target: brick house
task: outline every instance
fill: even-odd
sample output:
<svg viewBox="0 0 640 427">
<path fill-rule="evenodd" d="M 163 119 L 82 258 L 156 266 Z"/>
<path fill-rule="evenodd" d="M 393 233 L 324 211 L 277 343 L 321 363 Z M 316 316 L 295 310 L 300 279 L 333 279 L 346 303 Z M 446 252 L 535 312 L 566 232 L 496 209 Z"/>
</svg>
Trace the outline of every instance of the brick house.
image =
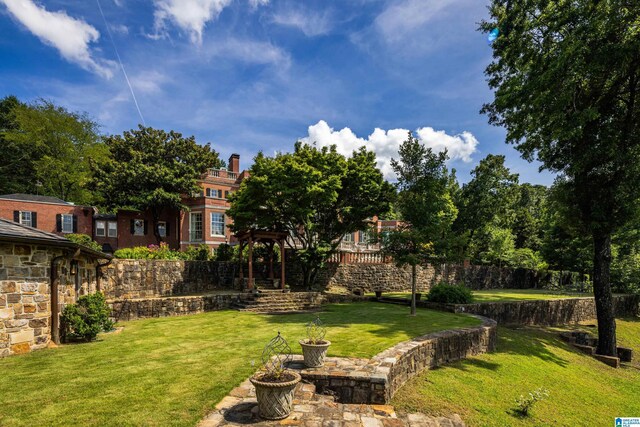
<svg viewBox="0 0 640 427">
<path fill-rule="evenodd" d="M 93 223 L 92 218 L 95 212 L 95 208 L 88 206 L 83 206 L 64 201 L 55 197 L 25 194 L 14 194 L 0 195 L 0 217 L 17 223 L 62 236 L 66 234 L 77 233 L 92 235 Z"/>
<path fill-rule="evenodd" d="M 115 214 L 96 214 L 93 219 L 93 239 L 102 245 L 105 252 L 111 252 L 121 248 L 140 246 L 158 245 L 158 241 L 153 229 L 153 214 L 149 211 L 143 211 L 121 209 Z M 180 249 L 179 241 L 180 213 L 174 210 L 167 209 L 160 213 L 157 226 L 157 230 L 163 241 L 173 249 Z"/>
<path fill-rule="evenodd" d="M 56 234 L 46 232 L 5 219 L 0 220 L 0 357 L 28 352 L 46 347 L 51 342 L 59 342 L 59 315 L 65 305 L 76 302 L 78 297 L 99 290 L 101 270 L 110 260 L 110 256 L 76 244 Z"/>
<path fill-rule="evenodd" d="M 218 247 L 221 243 L 230 243 L 234 241 L 228 226 L 232 220 L 226 215 L 226 211 L 230 206 L 228 199 L 229 194 L 238 190 L 243 179 L 249 176 L 247 171 L 240 172 L 240 158 L 238 154 L 232 154 L 229 159 L 228 168 L 216 169 L 210 169 L 198 183 L 201 188 L 200 193 L 184 199 L 184 203 L 189 207 L 188 211 L 180 212 L 180 248 L 183 250 L 190 246 L 205 244 L 213 249 Z"/>
</svg>

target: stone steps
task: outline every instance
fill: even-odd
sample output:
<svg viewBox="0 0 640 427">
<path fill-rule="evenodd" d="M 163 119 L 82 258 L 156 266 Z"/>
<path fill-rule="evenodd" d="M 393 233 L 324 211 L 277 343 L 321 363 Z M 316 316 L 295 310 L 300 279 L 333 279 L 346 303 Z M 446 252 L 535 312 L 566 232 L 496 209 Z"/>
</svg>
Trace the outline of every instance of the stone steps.
<svg viewBox="0 0 640 427">
<path fill-rule="evenodd" d="M 320 293 L 314 292 L 293 292 L 285 293 L 277 291 L 269 291 L 256 294 L 247 294 L 242 297 L 240 301 L 235 304 L 235 308 L 241 311 L 247 311 L 259 313 L 278 313 L 308 311 L 319 309 L 325 297 Z"/>
</svg>

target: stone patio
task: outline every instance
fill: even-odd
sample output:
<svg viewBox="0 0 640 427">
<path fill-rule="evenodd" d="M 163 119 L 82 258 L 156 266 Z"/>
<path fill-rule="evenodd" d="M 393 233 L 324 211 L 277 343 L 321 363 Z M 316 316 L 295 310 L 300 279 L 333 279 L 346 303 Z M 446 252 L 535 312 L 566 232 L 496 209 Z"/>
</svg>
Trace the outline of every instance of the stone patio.
<svg viewBox="0 0 640 427">
<path fill-rule="evenodd" d="M 259 417 L 254 387 L 247 379 L 219 403 L 214 411 L 207 416 L 199 423 L 197 427 L 211 427 L 251 425 L 256 426 L 344 427 L 402 427 L 406 426 L 417 427 L 465 427 L 464 421 L 456 414 L 449 417 L 433 417 L 418 413 L 407 414 L 395 411 L 394 407 L 389 405 L 348 404 L 336 403 L 334 396 L 318 394 L 314 384 L 300 382 L 296 388 L 293 411 L 288 418 L 276 421 L 267 421 Z"/>
</svg>

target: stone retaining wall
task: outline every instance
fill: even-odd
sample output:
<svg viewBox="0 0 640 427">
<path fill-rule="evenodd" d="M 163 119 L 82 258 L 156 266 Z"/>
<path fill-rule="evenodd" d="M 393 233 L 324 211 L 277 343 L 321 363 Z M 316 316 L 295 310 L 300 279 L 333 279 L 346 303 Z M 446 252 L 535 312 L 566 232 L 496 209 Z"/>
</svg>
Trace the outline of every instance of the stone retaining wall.
<svg viewBox="0 0 640 427">
<path fill-rule="evenodd" d="M 237 267 L 234 263 L 226 262 L 151 260 L 150 260 L 116 259 L 104 269 L 101 281 L 101 291 L 105 293 L 107 299 L 153 298 L 154 297 L 195 294 L 220 289 L 231 288 Z"/>
<path fill-rule="evenodd" d="M 501 324 L 535 325 L 546 326 L 555 326 L 574 323 L 596 319 L 595 298 L 567 298 L 567 299 L 523 301 L 512 301 L 458 305 L 454 305 L 452 312 L 459 313 L 469 313 L 481 315 L 495 320 Z M 639 315 L 640 295 L 635 295 L 613 296 L 614 312 L 616 317 L 630 317 Z"/>
<path fill-rule="evenodd" d="M 211 295 L 163 297 L 159 298 L 136 299 L 114 300 L 108 301 L 108 304 L 112 310 L 112 318 L 116 321 L 125 321 L 146 318 L 176 316 L 202 313 L 208 311 L 222 310 L 231 308 L 233 304 L 239 302 L 241 298 L 241 294 L 209 294 Z"/>
<path fill-rule="evenodd" d="M 233 278 L 239 275 L 237 263 L 225 262 L 149 260 L 134 260 L 116 259 L 102 271 L 101 289 L 108 299 L 152 298 L 164 296 L 185 295 L 200 293 L 223 289 L 234 289 Z M 521 269 L 510 269 L 487 266 L 467 266 L 444 264 L 428 264 L 418 268 L 418 291 L 425 293 L 434 285 L 440 282 L 455 283 L 463 283 L 473 289 L 506 288 L 547 288 L 558 283 L 567 284 L 577 280 L 575 275 L 544 273 Z M 391 263 L 371 264 L 348 264 L 328 263 L 324 269 L 319 273 L 316 290 L 340 289 L 350 293 L 356 291 L 371 292 L 378 291 L 393 292 L 408 291 L 411 286 L 411 270 L 409 266 L 399 267 Z M 287 284 L 296 287 L 302 283 L 302 275 L 299 265 L 294 261 L 288 261 L 286 266 Z M 267 271 L 262 264 L 256 262 L 254 271 L 258 280 Z M 249 274 L 245 270 L 245 278 Z"/>
<path fill-rule="evenodd" d="M 456 313 L 464 313 L 480 315 L 495 320 L 500 324 L 556 326 L 592 320 L 596 319 L 595 299 L 591 297 L 583 298 L 569 298 L 549 300 L 531 300 L 492 302 L 468 304 L 440 304 L 423 301 L 417 301 L 417 307 L 441 310 Z M 640 316 L 640 295 L 615 295 L 613 299 L 615 316 L 619 318 Z M 398 304 L 410 305 L 410 300 L 398 298 L 382 298 L 379 302 L 391 302 Z"/>
<path fill-rule="evenodd" d="M 337 397 L 339 403 L 366 403 L 381 404 L 388 403 L 398 389 L 410 379 L 424 370 L 471 356 L 495 350 L 497 341 L 497 325 L 495 321 L 479 316 L 475 316 L 482 320 L 481 326 L 444 331 L 430 334 L 397 344 L 370 359 L 328 358 L 324 367 L 308 369 L 301 366 L 301 356 L 296 356 L 291 367 L 300 370 L 303 379 L 314 383 L 319 393 L 329 393 Z"/>
</svg>

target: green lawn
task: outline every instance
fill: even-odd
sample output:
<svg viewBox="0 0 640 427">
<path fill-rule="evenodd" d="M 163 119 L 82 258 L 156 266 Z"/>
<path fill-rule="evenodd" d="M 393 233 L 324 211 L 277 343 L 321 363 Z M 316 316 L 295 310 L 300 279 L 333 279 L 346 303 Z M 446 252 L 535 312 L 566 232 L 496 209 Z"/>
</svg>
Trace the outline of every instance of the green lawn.
<svg viewBox="0 0 640 427">
<path fill-rule="evenodd" d="M 614 424 L 614 416 L 636 417 L 640 415 L 640 362 L 616 370 L 574 350 L 557 338 L 557 331 L 539 328 L 508 329 L 499 327 L 499 340 L 497 352 L 476 357 L 424 373 L 410 381 L 395 395 L 393 403 L 404 410 L 438 414 L 460 413 L 468 426 L 608 426 Z M 536 405 L 530 417 L 523 419 L 511 414 L 515 398 L 539 387 L 546 388 L 550 393 L 550 397 Z M 640 353 L 640 319 L 618 320 L 618 335 L 620 344 L 633 347 L 637 358 Z"/>
<path fill-rule="evenodd" d="M 556 292 L 547 290 L 529 289 L 493 289 L 489 290 L 473 291 L 474 302 L 489 302 L 510 301 L 527 300 L 554 299 L 578 297 L 589 297 L 593 296 L 592 294 L 560 292 Z M 383 297 L 411 298 L 411 293 L 403 292 L 384 292 Z M 425 299 L 426 295 L 424 292 L 422 298 Z M 371 292 L 370 296 L 375 295 Z"/>
<path fill-rule="evenodd" d="M 298 314 L 274 316 L 228 311 L 189 316 L 124 322 L 124 332 L 100 336 L 99 341 L 87 344 L 67 345 L 57 349 L 43 350 L 26 355 L 0 359 L 0 426 L 193 426 L 225 395 L 258 368 L 263 345 L 280 331 L 297 354 L 300 350 L 297 340 L 305 336 L 305 323 L 315 318 L 315 314 Z M 480 322 L 472 317 L 421 309 L 416 317 L 408 317 L 408 308 L 376 303 L 331 304 L 320 316 L 328 328 L 327 338 L 333 342 L 328 355 L 370 357 L 400 341 L 434 331 L 475 325 Z"/>
</svg>

